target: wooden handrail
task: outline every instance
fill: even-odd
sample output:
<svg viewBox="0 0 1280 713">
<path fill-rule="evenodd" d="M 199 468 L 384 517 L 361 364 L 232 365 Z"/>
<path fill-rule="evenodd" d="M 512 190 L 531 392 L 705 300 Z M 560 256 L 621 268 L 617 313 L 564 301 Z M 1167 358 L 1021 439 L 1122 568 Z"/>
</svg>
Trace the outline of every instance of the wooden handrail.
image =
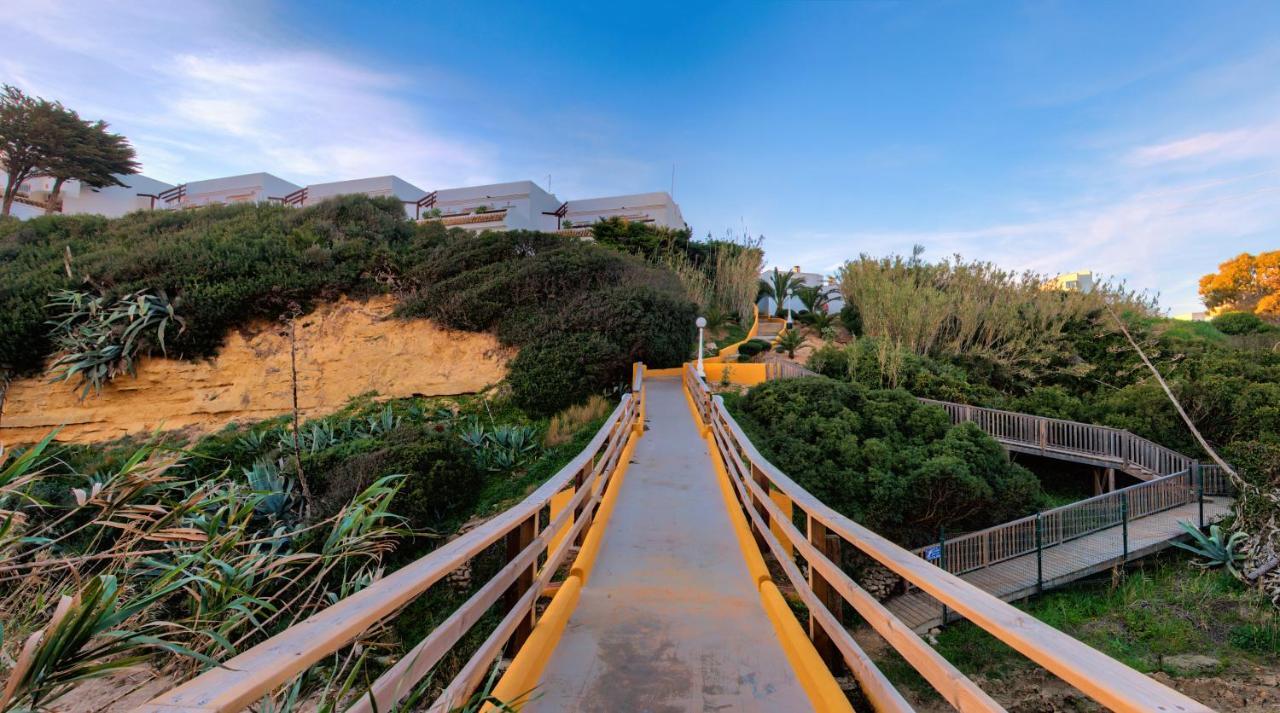
<svg viewBox="0 0 1280 713">
<path fill-rule="evenodd" d="M 700 414 L 708 414 L 703 423 L 717 434 L 716 446 L 733 478 L 741 484 L 738 495 L 741 506 L 752 516 L 754 532 L 782 560 L 788 556 L 771 530 L 775 524 L 791 546 L 824 578 L 820 586 L 833 589 L 858 610 L 940 693 L 962 710 L 997 710 L 985 695 L 978 696 L 969 685 L 959 683 L 958 672 L 927 654 L 906 634 L 910 630 L 889 611 L 870 607 L 839 566 L 790 525 L 785 513 L 771 505 L 766 493 L 776 489 L 801 510 L 811 532 L 834 534 L 840 542 L 851 545 L 1099 702 L 1117 711 L 1209 711 L 1209 708 L 1120 663 L 951 574 L 929 564 L 911 552 L 831 509 L 789 478 L 760 454 L 722 403 L 688 366 L 684 378 Z M 814 621 L 838 645 L 843 637 L 825 624 L 821 614 Z"/>
<path fill-rule="evenodd" d="M 924 398 L 918 398 L 922 402 L 938 406 L 944 409 L 954 423 L 973 422 L 998 440 L 1040 450 L 1082 454 L 1113 462 L 1122 469 L 1136 467 L 1154 476 L 1169 475 L 1189 468 L 1193 459 L 1128 431 L 1100 425 Z"/>
<path fill-rule="evenodd" d="M 395 572 L 208 671 L 135 709 L 141 712 L 226 712 L 242 710 L 282 685 L 324 657 L 349 644 L 379 622 L 392 617 L 408 603 L 486 549 L 505 538 L 511 554 L 506 565 L 400 661 L 380 677 L 354 710 L 387 710 L 437 664 L 503 595 L 517 595 L 502 621 L 437 700 L 436 706 L 446 710 L 469 697 L 500 650 L 532 625 L 537 600 L 583 530 L 591 526 L 592 518 L 629 438 L 638 432 L 636 422 L 643 410 L 643 366 L 636 366 L 631 387 L 586 448 L 558 473 L 515 506 Z M 575 495 L 545 526 L 539 527 L 539 516 L 555 494 L 570 487 Z M 553 551 L 547 551 L 551 542 L 566 526 L 571 527 Z M 538 560 L 545 551 L 548 560 L 539 568 Z"/>
</svg>

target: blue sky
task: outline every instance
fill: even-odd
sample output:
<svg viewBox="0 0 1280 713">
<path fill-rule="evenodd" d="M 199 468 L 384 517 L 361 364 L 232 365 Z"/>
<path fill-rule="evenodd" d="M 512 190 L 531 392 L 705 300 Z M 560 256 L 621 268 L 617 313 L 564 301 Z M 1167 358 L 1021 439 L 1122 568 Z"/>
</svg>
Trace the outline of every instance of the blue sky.
<svg viewBox="0 0 1280 713">
<path fill-rule="evenodd" d="M 426 188 L 532 178 L 564 198 L 668 189 L 675 164 L 675 196 L 697 234 L 763 233 L 769 263 L 826 271 L 861 253 L 883 255 L 923 244 L 928 257 L 963 256 L 1048 273 L 1091 268 L 1161 294 L 1161 305 L 1176 313 L 1195 309 L 1197 277 L 1238 252 L 1280 248 L 1280 4 L 1272 2 L 1028 3 L 960 2 L 542 4 L 102 2 L 53 2 L 38 12 L 0 17 L 0 78 L 109 121 L 136 142 L 146 174 L 174 182 L 263 169 L 300 183 L 394 173 Z"/>
</svg>

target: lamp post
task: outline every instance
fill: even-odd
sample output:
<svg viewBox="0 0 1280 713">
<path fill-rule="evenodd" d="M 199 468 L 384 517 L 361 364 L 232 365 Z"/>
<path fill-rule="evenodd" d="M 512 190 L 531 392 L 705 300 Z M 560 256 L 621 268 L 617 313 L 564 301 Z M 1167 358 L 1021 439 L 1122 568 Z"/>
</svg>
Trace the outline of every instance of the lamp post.
<svg viewBox="0 0 1280 713">
<path fill-rule="evenodd" d="M 698 346 L 697 372 L 700 377 L 705 378 L 705 372 L 703 362 L 703 354 L 704 350 L 703 343 L 703 331 L 707 323 L 706 318 L 699 316 L 696 321 L 696 325 L 698 329 L 698 335 L 699 339 Z"/>
</svg>

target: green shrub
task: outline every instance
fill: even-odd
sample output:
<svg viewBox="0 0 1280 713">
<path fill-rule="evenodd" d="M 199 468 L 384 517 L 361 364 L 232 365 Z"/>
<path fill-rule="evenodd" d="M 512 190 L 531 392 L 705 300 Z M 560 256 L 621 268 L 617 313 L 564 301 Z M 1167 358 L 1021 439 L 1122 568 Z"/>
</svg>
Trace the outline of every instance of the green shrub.
<svg viewBox="0 0 1280 713">
<path fill-rule="evenodd" d="M 842 381 L 849 380 L 849 350 L 836 344 L 827 342 L 811 353 L 806 363 L 807 368 L 823 376 Z"/>
<path fill-rule="evenodd" d="M 851 302 L 847 302 L 841 309 L 839 313 L 839 319 L 843 326 L 854 336 L 862 336 L 863 330 L 862 317 L 856 305 Z"/>
<path fill-rule="evenodd" d="M 762 339 L 754 338 L 739 345 L 738 350 L 739 355 L 750 358 L 755 356 L 772 348 L 772 344 L 768 341 Z"/>
<path fill-rule="evenodd" d="M 1239 335 L 1261 333 L 1275 329 L 1254 312 L 1234 311 L 1224 313 L 1213 317 L 1210 321 L 1213 326 L 1221 332 L 1228 335 Z"/>
<path fill-rule="evenodd" d="M 770 381 L 752 389 L 743 399 L 731 404 L 751 438 L 766 456 L 826 504 L 907 546 L 935 539 L 940 525 L 955 531 L 974 530 L 1032 512 L 1044 499 L 1039 482 L 1028 470 L 1009 462 L 1002 446 L 971 424 L 952 426 L 942 409 L 922 404 L 905 391 L 876 389 L 824 379 Z"/>
<path fill-rule="evenodd" d="M 593 394 L 626 384 L 630 374 L 630 361 L 622 349 L 605 337 L 596 333 L 573 333 L 542 338 L 526 345 L 512 362 L 509 379 L 515 403 L 530 414 L 549 416 L 567 407 L 584 401 Z"/>
<path fill-rule="evenodd" d="M 306 309 L 316 300 L 342 293 L 382 291 L 378 278 L 395 274 L 443 237 L 440 226 L 416 226 L 404 218 L 402 206 L 395 199 L 346 196 L 300 210 L 268 204 L 217 206 L 188 211 L 140 211 L 112 221 L 96 216 L 47 216 L 24 222 L 0 222 L 0 365 L 25 373 L 36 372 L 51 349 L 45 306 L 56 289 L 79 289 L 87 276 L 111 298 L 144 290 L 167 293 L 188 329 L 172 336 L 171 356 L 209 356 L 220 346 L 228 330 L 256 318 L 276 319 L 295 302 Z M 67 276 L 63 261 L 69 253 L 74 277 Z"/>
<path fill-rule="evenodd" d="M 387 440 L 365 438 L 345 443 L 304 460 L 304 471 L 315 484 L 320 516 L 328 516 L 338 511 L 351 497 L 379 478 L 389 474 L 406 474 L 405 484 L 392 502 L 392 512 L 405 518 L 413 529 L 440 531 L 457 524 L 456 520 L 474 507 L 486 477 L 475 465 L 471 451 L 454 432 L 423 426 L 401 427 Z"/>
</svg>

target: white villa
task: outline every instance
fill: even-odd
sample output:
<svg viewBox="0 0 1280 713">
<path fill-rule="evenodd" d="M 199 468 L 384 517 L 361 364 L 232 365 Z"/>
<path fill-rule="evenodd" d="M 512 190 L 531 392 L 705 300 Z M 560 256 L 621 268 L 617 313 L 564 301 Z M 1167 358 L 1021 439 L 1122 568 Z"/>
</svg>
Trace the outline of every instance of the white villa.
<svg viewBox="0 0 1280 713">
<path fill-rule="evenodd" d="M 803 272 L 800 266 L 796 265 L 789 270 L 798 278 L 800 284 L 807 286 L 827 285 L 830 296 L 830 300 L 827 306 L 827 313 L 837 313 L 843 308 L 843 298 L 833 278 L 827 277 L 821 273 Z M 775 302 L 772 298 L 762 297 L 757 304 L 762 314 L 773 314 Z M 783 308 L 798 312 L 804 308 L 803 304 L 796 296 L 792 296 L 783 301 Z M 781 272 L 787 272 L 785 268 L 778 267 L 768 269 L 760 273 L 760 279 L 766 282 L 771 282 L 771 278 L 775 269 Z"/>
<path fill-rule="evenodd" d="M 304 207 L 338 195 L 359 194 L 395 197 L 405 205 L 406 216 L 423 221 L 439 221 L 449 227 L 458 227 L 473 231 L 523 229 L 588 235 L 590 224 L 613 216 L 675 229 L 687 227 L 679 207 L 667 192 L 658 192 L 562 201 L 530 180 L 427 191 L 393 175 L 299 186 L 269 173 L 261 172 L 171 185 L 140 175 L 123 176 L 126 187 L 80 190 L 78 182 L 69 182 L 63 187 L 61 213 L 99 213 L 112 218 L 141 209 L 178 209 L 216 204 L 278 201 L 283 204 Z M 53 181 L 41 178 L 28 180 L 22 185 L 12 213 L 21 219 L 41 214 Z"/>
<path fill-rule="evenodd" d="M 122 175 L 117 177 L 126 185 L 105 187 L 100 189 L 84 186 L 78 181 L 66 181 L 60 189 L 61 212 L 69 214 L 99 214 L 108 217 L 119 217 L 133 211 L 149 209 L 154 206 L 154 196 L 174 186 L 142 175 Z M 45 177 L 36 177 L 23 182 L 12 208 L 12 215 L 22 219 L 43 215 L 55 180 Z"/>
</svg>

